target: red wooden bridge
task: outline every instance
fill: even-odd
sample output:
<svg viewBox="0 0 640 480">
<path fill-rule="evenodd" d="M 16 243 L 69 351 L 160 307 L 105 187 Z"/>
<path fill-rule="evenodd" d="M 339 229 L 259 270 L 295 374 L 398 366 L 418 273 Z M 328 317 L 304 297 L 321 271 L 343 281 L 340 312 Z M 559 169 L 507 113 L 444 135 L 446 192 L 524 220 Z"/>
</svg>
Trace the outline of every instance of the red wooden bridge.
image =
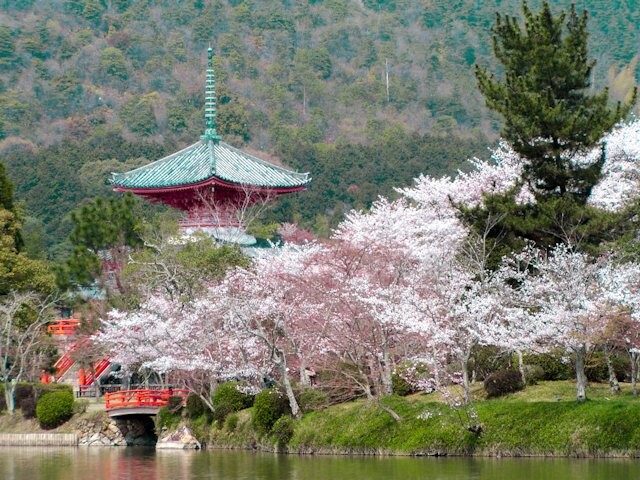
<svg viewBox="0 0 640 480">
<path fill-rule="evenodd" d="M 181 396 L 184 403 L 188 394 L 188 390 L 156 389 L 139 389 L 135 390 L 124 390 L 105 394 L 105 409 L 110 417 L 116 417 L 128 415 L 136 415 L 140 414 L 149 415 L 155 415 L 161 407 L 167 406 L 170 396 Z"/>
</svg>

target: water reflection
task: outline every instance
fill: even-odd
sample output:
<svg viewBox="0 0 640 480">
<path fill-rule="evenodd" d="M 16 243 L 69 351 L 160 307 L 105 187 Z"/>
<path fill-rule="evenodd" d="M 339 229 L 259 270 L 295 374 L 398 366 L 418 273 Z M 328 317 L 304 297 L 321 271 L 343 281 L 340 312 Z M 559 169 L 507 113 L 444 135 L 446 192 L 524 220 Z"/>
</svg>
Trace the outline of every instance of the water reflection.
<svg viewBox="0 0 640 480">
<path fill-rule="evenodd" d="M 204 479 L 227 480 L 386 480 L 394 479 L 411 480 L 531 480 L 535 479 L 602 480 L 637 478 L 637 462 L 630 460 L 515 459 L 469 458 L 412 458 L 402 457 L 386 458 L 325 456 L 309 457 L 287 456 L 260 453 L 216 451 L 201 452 L 193 451 L 156 451 L 151 448 L 36 448 L 0 447 L 0 480 L 197 480 Z"/>
</svg>

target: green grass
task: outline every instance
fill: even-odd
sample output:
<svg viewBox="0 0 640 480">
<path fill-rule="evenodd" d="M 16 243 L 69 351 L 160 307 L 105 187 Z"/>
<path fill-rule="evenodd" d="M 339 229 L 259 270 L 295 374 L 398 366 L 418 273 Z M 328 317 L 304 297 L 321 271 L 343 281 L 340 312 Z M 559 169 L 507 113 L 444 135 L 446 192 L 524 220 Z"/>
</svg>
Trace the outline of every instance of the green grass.
<svg viewBox="0 0 640 480">
<path fill-rule="evenodd" d="M 631 396 L 629 386 L 623 386 L 623 394 L 611 396 L 607 385 L 590 385 L 588 392 L 590 399 L 582 404 L 575 401 L 575 385 L 571 382 L 544 382 L 538 385 L 500 399 L 479 400 L 475 403 L 483 430 L 480 437 L 464 430 L 458 418 L 458 413 L 442 403 L 436 395 L 416 395 L 408 397 L 390 397 L 384 401 L 402 417 L 402 422 L 396 422 L 379 408 L 364 401 L 351 402 L 308 414 L 297 423 L 294 435 L 289 444 L 290 450 L 304 452 L 331 452 L 421 454 L 475 454 L 584 456 L 640 455 L 640 400 Z"/>
</svg>

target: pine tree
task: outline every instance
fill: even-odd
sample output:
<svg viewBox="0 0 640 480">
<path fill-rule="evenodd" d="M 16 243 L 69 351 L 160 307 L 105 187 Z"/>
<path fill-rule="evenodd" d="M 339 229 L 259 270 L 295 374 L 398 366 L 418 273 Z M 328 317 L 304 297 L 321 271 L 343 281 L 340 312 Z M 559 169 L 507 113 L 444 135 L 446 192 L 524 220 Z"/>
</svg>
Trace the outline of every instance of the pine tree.
<svg viewBox="0 0 640 480">
<path fill-rule="evenodd" d="M 529 9 L 525 0 L 523 4 L 524 28 L 515 17 L 497 15 L 493 33 L 494 53 L 504 68 L 504 80 L 498 80 L 484 68 L 476 65 L 475 71 L 479 88 L 489 107 L 502 115 L 505 122 L 503 136 L 521 156 L 526 159 L 524 178 L 532 189 L 538 200 L 570 194 L 577 203 L 585 204 L 591 190 L 600 178 L 603 156 L 589 165 L 575 164 L 573 159 L 598 145 L 603 135 L 628 114 L 635 101 L 635 89 L 632 99 L 624 105 L 619 102 L 612 109 L 608 104 L 608 89 L 594 95 L 589 94 L 592 70 L 596 61 L 588 59 L 587 44 L 587 12 L 578 15 L 573 4 L 568 13 L 563 11 L 554 17 L 547 2 L 543 3 L 542 8 L 536 15 Z"/>
<path fill-rule="evenodd" d="M 519 25 L 517 18 L 497 14 L 493 31 L 494 53 L 504 68 L 504 80 L 499 80 L 485 68 L 476 65 L 475 71 L 479 88 L 489 107 L 504 116 L 503 136 L 523 159 L 523 180 L 535 195 L 536 203 L 521 205 L 515 201 L 516 190 L 486 198 L 483 207 L 461 209 L 461 217 L 478 233 L 486 236 L 492 252 L 490 264 L 497 265 L 502 256 L 523 247 L 528 240 L 545 249 L 562 242 L 588 251 L 595 251 L 603 241 L 613 240 L 615 218 L 586 204 L 592 189 L 600 179 L 604 156 L 603 135 L 628 114 L 636 99 L 635 89 L 628 103 L 609 106 L 607 89 L 595 94 L 590 94 L 591 73 L 596 61 L 588 59 L 587 44 L 587 12 L 577 15 L 574 6 L 554 16 L 547 2 L 543 3 L 541 10 L 534 14 L 524 1 L 523 6 L 524 26 Z M 600 146 L 603 153 L 588 163 L 579 160 L 583 154 Z"/>
</svg>

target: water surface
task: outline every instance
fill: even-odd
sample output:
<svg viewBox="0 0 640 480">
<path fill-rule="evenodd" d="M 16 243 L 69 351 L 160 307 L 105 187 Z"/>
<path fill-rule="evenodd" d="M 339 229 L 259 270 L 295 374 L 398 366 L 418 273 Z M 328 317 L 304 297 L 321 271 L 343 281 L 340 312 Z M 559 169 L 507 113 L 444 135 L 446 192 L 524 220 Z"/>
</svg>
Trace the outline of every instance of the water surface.
<svg viewBox="0 0 640 480">
<path fill-rule="evenodd" d="M 633 460 L 534 459 L 442 458 L 307 456 L 302 457 L 248 452 L 208 451 L 156 451 L 151 448 L 102 448 L 0 447 L 0 480 L 199 480 L 203 479 L 232 480 L 465 480 L 530 480 L 551 479 L 574 480 L 619 480 L 640 478 L 640 462 Z"/>
</svg>

